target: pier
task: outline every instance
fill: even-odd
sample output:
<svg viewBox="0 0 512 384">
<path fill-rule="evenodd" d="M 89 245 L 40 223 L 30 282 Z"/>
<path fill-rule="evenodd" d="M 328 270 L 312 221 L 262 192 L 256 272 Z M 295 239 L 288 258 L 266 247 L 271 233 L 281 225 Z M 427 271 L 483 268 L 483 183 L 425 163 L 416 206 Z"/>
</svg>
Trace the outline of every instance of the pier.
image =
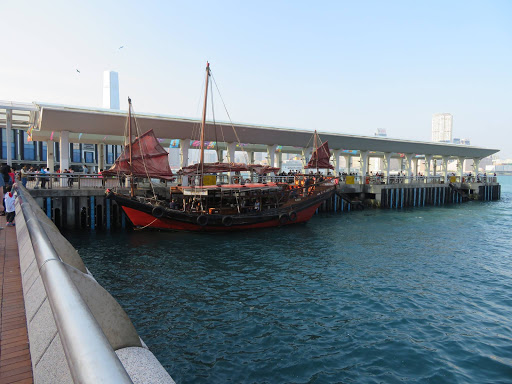
<svg viewBox="0 0 512 384">
<path fill-rule="evenodd" d="M 0 383 L 146 383 L 174 384 L 172 379 L 140 338 L 127 314 L 109 293 L 99 285 L 87 269 L 77 252 L 63 236 L 30 195 L 23 187 L 17 186 L 16 227 L 4 228 L 0 234 L 2 279 Z"/>
<path fill-rule="evenodd" d="M 397 176 L 383 177 L 369 176 L 365 177 L 355 176 L 336 177 L 336 193 L 322 205 L 319 211 L 337 213 L 348 212 L 364 209 L 401 209 L 464 203 L 471 200 L 482 201 L 495 201 L 501 199 L 501 188 L 496 177 L 462 177 L 462 182 L 460 176 L 433 176 L 429 178 L 421 176 L 413 177 Z M 115 228 L 126 228 L 129 223 L 121 207 L 106 197 L 105 190 L 123 185 L 117 177 L 105 178 L 98 175 L 84 175 L 78 174 L 70 175 L 53 174 L 48 176 L 47 186 L 43 189 L 39 188 L 40 180 L 38 175 L 29 176 L 27 184 L 28 191 L 48 218 L 52 220 L 58 228 L 74 229 L 108 230 Z M 164 199 L 170 199 L 170 188 L 179 184 L 183 181 L 179 178 L 173 182 L 161 182 L 154 180 L 152 188 L 147 181 L 138 183 L 136 193 L 140 196 L 150 197 L 154 190 L 157 195 Z M 255 181 L 291 183 L 302 176 L 255 176 Z M 232 180 L 223 180 L 223 182 L 235 182 Z M 72 176 L 74 182 L 68 183 Z"/>
</svg>

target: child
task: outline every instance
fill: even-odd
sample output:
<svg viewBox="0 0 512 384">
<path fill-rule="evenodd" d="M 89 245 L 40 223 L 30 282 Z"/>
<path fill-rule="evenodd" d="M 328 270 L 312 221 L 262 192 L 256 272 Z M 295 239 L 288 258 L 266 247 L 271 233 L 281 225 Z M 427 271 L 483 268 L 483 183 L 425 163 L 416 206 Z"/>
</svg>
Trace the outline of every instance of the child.
<svg viewBox="0 0 512 384">
<path fill-rule="evenodd" d="M 13 193 L 11 190 L 12 187 L 9 185 L 5 187 L 6 191 L 4 197 L 6 216 L 6 218 L 7 226 L 15 226 L 14 220 L 15 218 L 15 198 Z"/>
</svg>

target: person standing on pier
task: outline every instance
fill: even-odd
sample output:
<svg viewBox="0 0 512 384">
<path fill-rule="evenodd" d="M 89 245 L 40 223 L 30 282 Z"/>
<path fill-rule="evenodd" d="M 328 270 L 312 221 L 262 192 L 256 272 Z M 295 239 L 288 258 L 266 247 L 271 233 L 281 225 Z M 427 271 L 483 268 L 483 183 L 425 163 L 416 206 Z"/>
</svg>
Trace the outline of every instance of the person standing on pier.
<svg viewBox="0 0 512 384">
<path fill-rule="evenodd" d="M 26 188 L 28 180 L 27 174 L 28 170 L 26 165 L 22 167 L 21 172 L 21 181 L 24 188 Z"/>
<path fill-rule="evenodd" d="M 46 173 L 47 173 L 45 168 L 43 166 L 40 171 L 41 189 L 45 189 L 46 187 L 47 180 L 46 177 Z"/>
<path fill-rule="evenodd" d="M 4 179 L 3 178 L 1 174 L 0 175 L 0 192 L 2 196 L 4 195 L 5 185 Z M 5 201 L 3 201 L 3 207 L 4 209 L 0 212 L 0 216 L 4 216 L 6 215 L 5 208 Z"/>
<path fill-rule="evenodd" d="M 6 192 L 4 196 L 4 202 L 6 214 L 6 218 L 7 226 L 15 226 L 14 220 L 15 218 L 15 198 L 10 185 L 9 185 L 7 186 L 6 187 Z"/>
</svg>

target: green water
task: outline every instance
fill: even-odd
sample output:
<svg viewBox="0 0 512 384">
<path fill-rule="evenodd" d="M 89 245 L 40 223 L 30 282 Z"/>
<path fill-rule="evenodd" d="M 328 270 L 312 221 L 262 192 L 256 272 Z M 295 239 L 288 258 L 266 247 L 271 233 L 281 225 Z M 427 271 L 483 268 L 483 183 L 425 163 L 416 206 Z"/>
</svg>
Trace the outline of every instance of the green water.
<svg viewBox="0 0 512 384">
<path fill-rule="evenodd" d="M 206 234 L 157 232 L 67 233 L 96 279 L 115 296 L 131 317 L 140 335 L 178 383 L 410 383 L 503 383 L 512 381 L 512 251 L 512 177 L 502 177 L 502 200 L 498 202 L 472 202 L 460 205 L 404 210 L 372 210 L 315 216 L 307 225 L 233 234 Z"/>
</svg>

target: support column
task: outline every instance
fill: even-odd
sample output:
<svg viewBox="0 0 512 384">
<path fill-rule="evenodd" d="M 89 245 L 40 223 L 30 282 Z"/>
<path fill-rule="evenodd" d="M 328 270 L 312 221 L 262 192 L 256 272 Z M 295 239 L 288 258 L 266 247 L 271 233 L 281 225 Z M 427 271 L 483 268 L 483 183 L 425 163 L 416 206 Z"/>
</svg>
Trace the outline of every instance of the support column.
<svg viewBox="0 0 512 384">
<path fill-rule="evenodd" d="M 12 141 L 12 110 L 6 110 L 6 163 L 10 166 L 12 166 L 12 155 L 13 157 L 11 145 Z"/>
<path fill-rule="evenodd" d="M 418 159 L 416 156 L 413 160 L 414 168 L 414 175 L 417 176 L 418 176 L 419 171 L 418 166 Z"/>
<path fill-rule="evenodd" d="M 249 158 L 248 160 L 250 164 L 254 164 L 255 160 L 255 152 L 253 151 L 249 152 L 248 151 Z"/>
<path fill-rule="evenodd" d="M 340 172 L 340 156 L 342 152 L 342 150 L 338 149 L 339 150 L 334 150 L 333 153 L 335 168 L 335 172 L 336 172 L 335 176 L 338 176 Z"/>
<path fill-rule="evenodd" d="M 346 164 L 346 170 L 347 174 L 350 174 L 351 170 L 352 156 L 350 155 L 344 155 L 345 160 Z"/>
<path fill-rule="evenodd" d="M 47 169 L 48 167 L 51 173 L 55 172 L 54 168 L 55 164 L 54 159 L 54 142 L 52 141 L 47 141 L 47 158 L 46 163 Z"/>
<path fill-rule="evenodd" d="M 463 168 L 465 158 L 463 157 L 458 157 L 457 171 L 459 178 L 459 182 L 463 183 L 462 182 L 463 174 Z"/>
<path fill-rule="evenodd" d="M 278 152 L 277 155 L 277 163 L 276 167 L 282 168 L 282 154 L 283 156 L 282 152 Z"/>
<path fill-rule="evenodd" d="M 180 139 L 180 167 L 182 168 L 187 166 L 188 165 L 188 161 L 190 144 L 190 140 L 188 139 Z M 184 175 L 182 177 L 182 186 L 187 186 L 189 185 L 188 180 L 188 176 Z"/>
<path fill-rule="evenodd" d="M 60 147 L 60 160 L 59 158 L 61 172 L 65 170 L 65 169 L 69 169 L 70 152 L 69 137 L 69 131 L 61 131 L 60 134 L 60 139 L 59 143 Z M 61 186 L 67 186 L 67 178 L 61 178 Z"/>
<path fill-rule="evenodd" d="M 474 165 L 474 176 L 476 181 L 476 176 L 478 175 L 479 171 L 479 166 L 481 159 L 479 158 L 475 158 L 473 159 Z"/>
<path fill-rule="evenodd" d="M 448 164 L 449 156 L 443 156 L 442 173 L 443 173 L 444 181 L 445 183 L 448 179 L 448 168 L 447 170 Z"/>
<path fill-rule="evenodd" d="M 182 168 L 187 166 L 188 165 L 188 161 L 189 153 L 190 143 L 189 139 L 181 139 L 180 142 L 180 167 Z"/>
<path fill-rule="evenodd" d="M 224 153 L 223 149 L 219 148 L 216 150 L 217 156 L 217 161 L 221 163 L 224 161 L 223 151 Z"/>
<path fill-rule="evenodd" d="M 105 146 L 103 143 L 99 143 L 101 144 L 98 144 L 98 171 L 101 171 L 105 166 Z"/>
<path fill-rule="evenodd" d="M 365 183 L 366 175 L 368 171 L 368 151 L 360 151 L 360 166 L 361 180 L 361 184 L 363 184 Z"/>
<path fill-rule="evenodd" d="M 412 169 L 411 164 L 414 154 L 410 153 L 406 154 L 405 155 L 405 167 L 406 181 L 407 179 L 410 184 L 412 181 Z"/>
<path fill-rule="evenodd" d="M 387 152 L 389 153 L 384 153 L 384 162 L 385 170 L 386 184 L 389 184 L 390 169 L 391 163 L 391 159 L 392 153 Z"/>
<path fill-rule="evenodd" d="M 273 145 L 271 146 L 267 146 L 268 160 L 268 162 L 269 166 L 274 167 L 275 165 L 275 155 L 277 147 L 277 145 Z"/>
<path fill-rule="evenodd" d="M 233 163 L 235 162 L 235 157 L 236 143 L 227 143 L 227 158 L 228 162 Z"/>
<path fill-rule="evenodd" d="M 432 155 L 425 155 L 425 161 L 426 175 L 427 179 L 431 177 L 431 165 Z M 428 180 L 427 181 L 428 183 Z"/>
</svg>

